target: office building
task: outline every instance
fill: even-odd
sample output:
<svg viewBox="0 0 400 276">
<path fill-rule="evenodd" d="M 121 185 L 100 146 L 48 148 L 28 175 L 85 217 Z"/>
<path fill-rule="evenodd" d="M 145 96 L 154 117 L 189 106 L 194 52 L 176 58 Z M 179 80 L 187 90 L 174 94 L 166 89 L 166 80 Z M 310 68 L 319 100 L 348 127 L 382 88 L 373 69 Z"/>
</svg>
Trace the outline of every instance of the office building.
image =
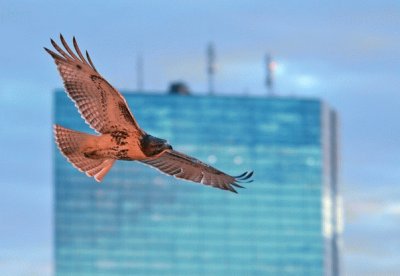
<svg viewBox="0 0 400 276">
<path fill-rule="evenodd" d="M 175 179 L 137 162 L 118 161 L 100 184 L 73 168 L 54 146 L 55 218 L 55 272 L 59 275 L 339 275 L 340 208 L 338 192 L 338 158 L 337 119 L 334 111 L 319 99 L 272 97 L 215 96 L 187 96 L 156 94 L 124 93 L 126 99 L 140 126 L 150 134 L 166 139 L 178 150 L 203 160 L 232 175 L 238 175 L 247 170 L 255 170 L 254 181 L 236 194 L 202 185 Z M 80 117 L 74 105 L 62 90 L 55 93 L 55 122 L 67 128 L 93 133 Z"/>
</svg>

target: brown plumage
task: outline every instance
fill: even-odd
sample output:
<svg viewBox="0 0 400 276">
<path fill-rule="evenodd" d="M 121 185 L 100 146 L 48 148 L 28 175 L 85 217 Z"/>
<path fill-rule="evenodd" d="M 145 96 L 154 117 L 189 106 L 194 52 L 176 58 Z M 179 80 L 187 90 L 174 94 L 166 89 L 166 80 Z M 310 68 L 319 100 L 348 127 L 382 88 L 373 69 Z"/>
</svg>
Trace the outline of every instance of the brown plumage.
<svg viewBox="0 0 400 276">
<path fill-rule="evenodd" d="M 248 172 L 236 177 L 224 173 L 194 158 L 174 150 L 165 140 L 154 137 L 148 134 L 140 128 L 122 95 L 99 74 L 92 62 L 88 52 L 86 52 L 86 59 L 80 50 L 74 37 L 73 42 L 76 53 L 69 47 L 61 34 L 60 39 L 64 50 L 51 39 L 51 43 L 58 53 L 45 49 L 53 58 L 64 83 L 67 94 L 75 104 L 86 123 L 101 135 L 96 136 L 67 129 L 57 125 L 54 126 L 55 140 L 61 152 L 74 167 L 100 182 L 108 172 L 116 160 L 138 161 L 156 168 L 162 172 L 178 178 L 213 186 L 222 189 L 236 192 L 233 187 L 243 188 L 239 183 L 247 183 L 254 172 Z"/>
</svg>

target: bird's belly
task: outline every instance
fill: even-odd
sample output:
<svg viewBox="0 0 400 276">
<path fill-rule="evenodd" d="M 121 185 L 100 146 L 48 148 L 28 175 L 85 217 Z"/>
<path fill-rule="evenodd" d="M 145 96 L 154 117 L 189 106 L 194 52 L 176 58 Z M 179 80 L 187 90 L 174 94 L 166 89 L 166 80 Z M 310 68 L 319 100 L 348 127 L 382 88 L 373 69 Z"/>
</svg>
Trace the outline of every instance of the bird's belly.
<svg viewBox="0 0 400 276">
<path fill-rule="evenodd" d="M 87 142 L 83 150 L 84 155 L 88 158 L 95 159 L 106 159 L 129 160 L 141 160 L 146 158 L 139 145 L 135 141 L 124 140 L 123 142 L 116 140 L 108 134 L 103 135 L 99 136 L 92 140 Z"/>
<path fill-rule="evenodd" d="M 146 158 L 146 157 L 139 146 L 140 145 L 134 144 L 126 144 L 128 145 L 119 148 L 115 159 L 124 160 L 141 160 Z"/>
</svg>

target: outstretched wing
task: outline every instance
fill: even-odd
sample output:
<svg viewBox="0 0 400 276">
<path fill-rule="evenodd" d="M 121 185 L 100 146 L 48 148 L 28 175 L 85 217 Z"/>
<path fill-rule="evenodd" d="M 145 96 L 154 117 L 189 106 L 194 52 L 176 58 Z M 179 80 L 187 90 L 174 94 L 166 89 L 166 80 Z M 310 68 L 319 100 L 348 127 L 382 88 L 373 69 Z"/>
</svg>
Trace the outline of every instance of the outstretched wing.
<svg viewBox="0 0 400 276">
<path fill-rule="evenodd" d="M 253 172 L 246 172 L 241 175 L 236 177 L 228 175 L 194 158 L 173 150 L 168 150 L 163 152 L 159 157 L 142 160 L 140 162 L 150 165 L 167 174 L 178 178 L 200 183 L 222 189 L 231 191 L 236 193 L 236 190 L 232 186 L 240 188 L 244 188 L 238 183 L 248 183 L 254 181 L 249 179 L 253 174 Z"/>
<path fill-rule="evenodd" d="M 65 88 L 69 96 L 75 103 L 80 113 L 85 120 L 92 128 L 101 133 L 108 133 L 120 129 L 124 129 L 141 134 L 143 133 L 130 111 L 126 102 L 122 95 L 103 78 L 96 70 L 87 51 L 86 52 L 87 61 L 83 56 L 77 44 L 75 37 L 73 39 L 73 43 L 76 53 L 73 52 L 65 41 L 61 34 L 60 39 L 65 49 L 65 51 L 52 40 L 50 41 L 58 53 L 56 53 L 46 48 L 43 48 L 53 57 L 64 83 Z"/>
</svg>

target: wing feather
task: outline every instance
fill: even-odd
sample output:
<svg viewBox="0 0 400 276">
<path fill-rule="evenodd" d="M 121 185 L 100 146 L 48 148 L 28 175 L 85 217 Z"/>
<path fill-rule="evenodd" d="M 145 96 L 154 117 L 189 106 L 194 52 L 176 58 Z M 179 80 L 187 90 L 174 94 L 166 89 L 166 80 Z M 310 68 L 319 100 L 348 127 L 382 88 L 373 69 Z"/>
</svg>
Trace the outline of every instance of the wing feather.
<svg viewBox="0 0 400 276">
<path fill-rule="evenodd" d="M 60 33 L 60 39 L 64 47 L 70 55 L 72 58 L 72 59 L 76 60 L 80 60 L 78 58 L 70 48 L 68 44 L 66 42 L 63 36 Z"/>
<path fill-rule="evenodd" d="M 97 70 L 94 65 L 92 61 L 88 52 L 87 50 L 86 52 L 86 56 L 89 62 L 91 67 L 92 67 L 95 72 L 97 72 Z"/>
<path fill-rule="evenodd" d="M 84 57 L 74 36 L 73 43 L 76 53 L 70 48 L 62 35 L 59 36 L 64 49 L 61 48 L 55 41 L 51 39 L 51 43 L 57 52 L 57 53 L 45 48 L 45 49 L 53 58 L 57 66 L 57 68 L 63 80 L 66 91 L 68 95 L 74 102 L 80 113 L 84 119 L 92 128 L 101 133 L 108 133 L 120 128 L 140 135 L 144 133 L 140 128 L 133 116 L 123 96 L 98 73 L 87 51 L 86 52 L 87 61 Z"/>
<path fill-rule="evenodd" d="M 231 176 L 212 167 L 194 158 L 173 150 L 167 150 L 157 157 L 140 161 L 156 168 L 162 172 L 177 178 L 183 179 L 212 186 L 218 188 L 231 191 L 236 193 L 236 190 L 232 187 L 234 186 L 238 188 L 244 188 L 239 184 L 251 177 L 253 173 L 251 172 L 247 172 L 237 177 Z M 248 183 L 253 181 L 251 179 L 245 182 Z"/>
<path fill-rule="evenodd" d="M 78 46 L 77 41 L 75 37 L 73 37 L 73 43 L 75 50 L 77 53 L 81 61 L 85 63 L 86 65 L 91 66 L 88 63 L 85 59 L 81 52 L 79 47 Z"/>
</svg>

